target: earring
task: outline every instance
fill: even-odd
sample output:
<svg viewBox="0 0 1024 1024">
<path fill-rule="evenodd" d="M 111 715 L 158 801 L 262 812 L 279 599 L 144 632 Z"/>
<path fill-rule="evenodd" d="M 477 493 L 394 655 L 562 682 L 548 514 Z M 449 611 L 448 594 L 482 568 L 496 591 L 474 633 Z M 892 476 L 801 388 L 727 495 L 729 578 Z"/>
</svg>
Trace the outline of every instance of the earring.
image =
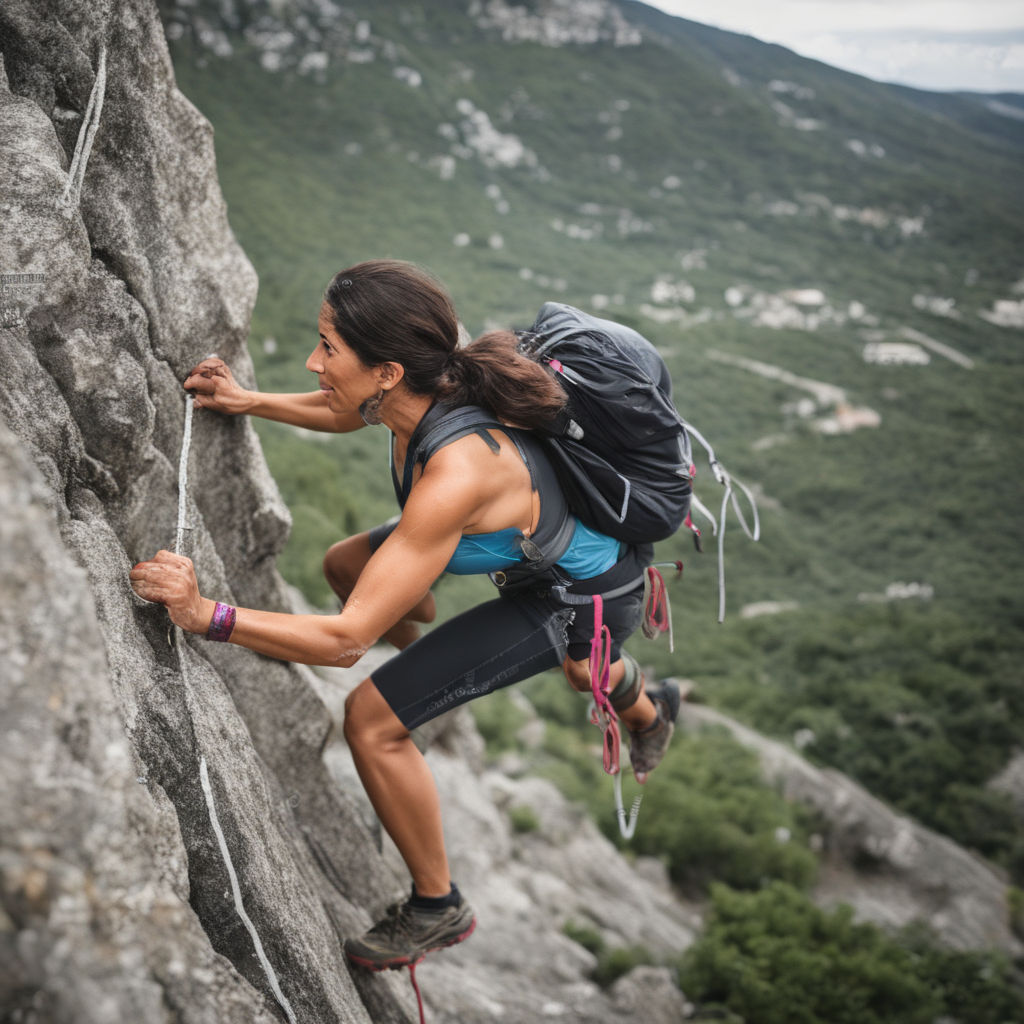
<svg viewBox="0 0 1024 1024">
<path fill-rule="evenodd" d="M 385 389 L 381 388 L 376 396 L 367 399 L 360 405 L 358 411 L 365 424 L 370 426 L 382 424 L 381 411 L 381 407 L 386 393 Z"/>
</svg>

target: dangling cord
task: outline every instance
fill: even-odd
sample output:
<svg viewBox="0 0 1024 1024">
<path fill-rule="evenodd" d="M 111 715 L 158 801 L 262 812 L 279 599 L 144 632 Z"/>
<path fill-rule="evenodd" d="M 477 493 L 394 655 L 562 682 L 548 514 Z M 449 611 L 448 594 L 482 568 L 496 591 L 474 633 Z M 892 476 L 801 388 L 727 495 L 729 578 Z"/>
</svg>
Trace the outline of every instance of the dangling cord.
<svg viewBox="0 0 1024 1024">
<path fill-rule="evenodd" d="M 628 823 L 624 806 L 622 792 L 622 777 L 621 772 L 614 776 L 613 784 L 616 804 L 616 813 L 621 836 L 628 841 L 633 837 L 637 824 L 639 811 L 643 798 L 643 794 L 637 794 L 632 803 Z"/>
<path fill-rule="evenodd" d="M 415 974 L 415 967 L 422 961 L 423 957 L 418 960 L 413 962 L 408 965 L 410 977 L 417 1001 L 418 1007 L 420 1024 L 425 1024 L 425 1018 L 423 1002 L 419 986 Z"/>
<path fill-rule="evenodd" d="M 707 454 L 712 472 L 717 482 L 723 486 L 725 491 L 721 507 L 720 520 L 717 530 L 718 544 L 719 622 L 724 622 L 725 607 L 724 537 L 727 513 L 730 501 L 742 528 L 748 537 L 754 541 L 759 540 L 760 533 L 759 516 L 756 501 L 750 489 L 738 480 L 734 480 L 718 460 L 711 445 L 691 424 L 685 423 L 687 432 L 699 442 Z M 733 488 L 734 483 L 744 494 L 751 506 L 753 518 L 753 528 L 749 526 L 745 518 Z M 691 504 L 709 518 L 714 526 L 714 519 L 694 494 L 691 498 Z M 691 477 L 694 475 L 691 466 Z"/>
<path fill-rule="evenodd" d="M 613 776 L 617 819 L 622 837 L 628 840 L 632 838 L 636 828 L 642 795 L 635 797 L 627 820 L 622 794 L 621 769 L 621 741 L 617 715 L 610 702 L 609 692 L 611 651 L 611 638 L 609 629 L 603 622 L 603 599 L 599 594 L 593 597 L 594 609 L 594 635 L 592 640 L 590 664 L 592 700 L 590 716 L 591 722 L 602 729 L 602 756 L 604 772 Z"/>
</svg>

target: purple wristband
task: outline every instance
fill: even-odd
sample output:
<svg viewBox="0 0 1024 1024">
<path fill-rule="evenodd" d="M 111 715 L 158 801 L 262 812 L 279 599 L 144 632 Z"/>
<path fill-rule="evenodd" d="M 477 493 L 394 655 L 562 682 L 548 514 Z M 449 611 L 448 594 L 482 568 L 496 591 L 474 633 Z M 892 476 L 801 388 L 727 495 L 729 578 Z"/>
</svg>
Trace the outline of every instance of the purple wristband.
<svg viewBox="0 0 1024 1024">
<path fill-rule="evenodd" d="M 211 641 L 224 642 L 228 641 L 234 627 L 236 619 L 236 608 L 217 601 L 213 615 L 205 638 Z"/>
</svg>

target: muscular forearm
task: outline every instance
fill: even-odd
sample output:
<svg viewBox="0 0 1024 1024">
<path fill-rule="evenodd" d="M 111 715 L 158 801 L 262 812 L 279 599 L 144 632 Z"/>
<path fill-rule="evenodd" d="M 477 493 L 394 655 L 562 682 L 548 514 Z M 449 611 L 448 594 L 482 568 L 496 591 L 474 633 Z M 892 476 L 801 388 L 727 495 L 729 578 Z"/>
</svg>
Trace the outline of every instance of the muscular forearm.
<svg viewBox="0 0 1024 1024">
<path fill-rule="evenodd" d="M 312 430 L 326 432 L 348 432 L 364 425 L 359 416 L 346 416 L 333 413 L 327 406 L 322 391 L 305 393 L 281 394 L 248 391 L 247 414 Z"/>
<path fill-rule="evenodd" d="M 348 635 L 340 615 L 297 615 L 238 608 L 229 642 L 277 659 L 313 665 L 348 667 L 356 663 L 371 644 Z M 209 602 L 209 616 L 213 616 L 214 602 Z"/>
<path fill-rule="evenodd" d="M 173 622 L 186 631 L 233 643 L 278 659 L 309 664 L 347 667 L 355 663 L 378 637 L 379 624 L 347 606 L 343 613 L 331 615 L 296 615 L 224 606 L 200 595 L 191 559 L 168 551 L 159 551 L 152 559 L 135 565 L 129 575 L 132 588 L 141 598 L 165 605 Z"/>
</svg>

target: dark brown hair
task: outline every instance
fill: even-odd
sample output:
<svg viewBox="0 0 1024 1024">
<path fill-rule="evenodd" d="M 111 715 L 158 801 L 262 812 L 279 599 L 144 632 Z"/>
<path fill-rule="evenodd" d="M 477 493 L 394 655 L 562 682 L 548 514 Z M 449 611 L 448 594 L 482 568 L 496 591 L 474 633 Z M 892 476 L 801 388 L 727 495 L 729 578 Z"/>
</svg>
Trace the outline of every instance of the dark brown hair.
<svg viewBox="0 0 1024 1024">
<path fill-rule="evenodd" d="M 517 339 L 512 331 L 490 331 L 461 350 L 458 345 L 458 320 L 451 300 L 439 282 L 421 268 L 407 262 L 392 260 L 370 260 L 337 273 L 325 290 L 324 301 L 330 308 L 333 327 L 366 367 L 394 361 L 404 367 L 404 382 L 414 394 L 429 395 L 454 406 L 479 405 L 491 411 L 501 421 L 524 427 L 539 427 L 549 422 L 564 406 L 567 398 L 558 383 L 545 368 L 516 351 Z"/>
</svg>

